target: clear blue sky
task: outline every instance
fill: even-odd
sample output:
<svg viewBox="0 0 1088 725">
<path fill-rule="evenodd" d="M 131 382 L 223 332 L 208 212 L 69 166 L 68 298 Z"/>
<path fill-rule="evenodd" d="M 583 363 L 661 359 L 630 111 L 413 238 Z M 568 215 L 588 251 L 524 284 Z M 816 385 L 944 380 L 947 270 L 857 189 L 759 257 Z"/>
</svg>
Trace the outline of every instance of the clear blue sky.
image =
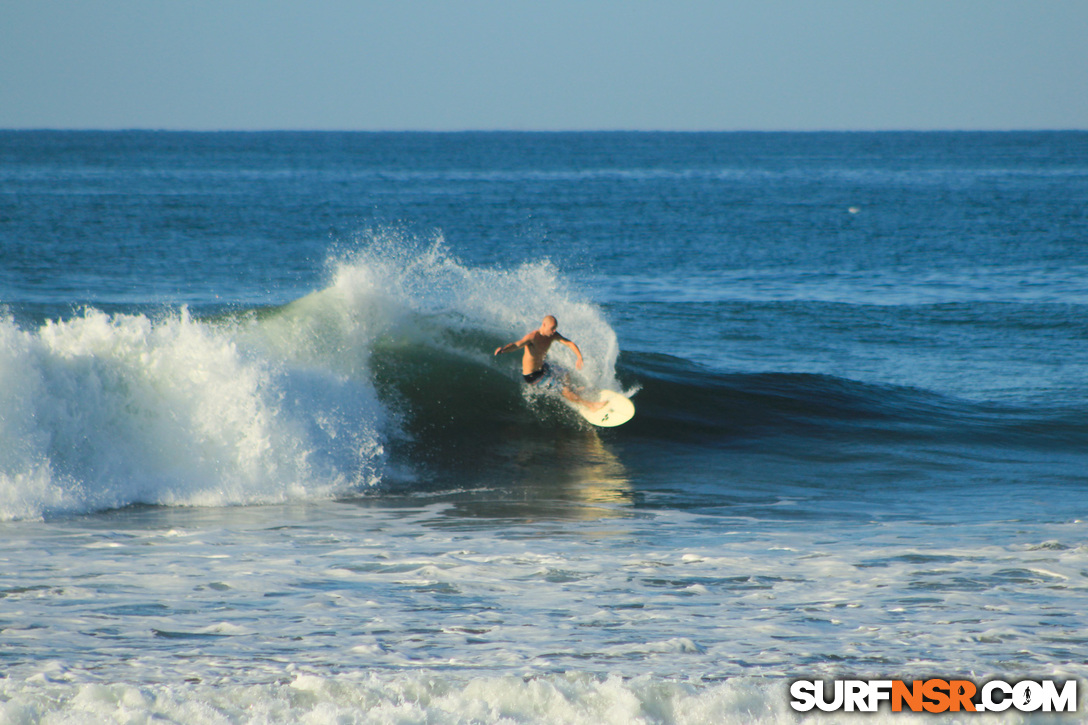
<svg viewBox="0 0 1088 725">
<path fill-rule="evenodd" d="M 451 0 L 4 0 L 0 4 L 0 128 L 86 128 L 427 130 L 502 129 L 527 130 L 636 129 L 687 130 L 948 129 L 1088 129 L 1088 1 L 1076 0 Z"/>
</svg>

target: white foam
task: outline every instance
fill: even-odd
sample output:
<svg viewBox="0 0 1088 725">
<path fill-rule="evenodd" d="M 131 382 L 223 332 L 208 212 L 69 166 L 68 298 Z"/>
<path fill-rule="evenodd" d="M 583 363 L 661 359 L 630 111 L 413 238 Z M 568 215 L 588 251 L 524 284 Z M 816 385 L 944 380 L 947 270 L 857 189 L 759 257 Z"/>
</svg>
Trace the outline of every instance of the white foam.
<svg viewBox="0 0 1088 725">
<path fill-rule="evenodd" d="M 797 713 L 789 708 L 788 679 L 740 677 L 721 682 L 661 679 L 645 676 L 627 678 L 569 673 L 544 676 L 490 676 L 468 677 L 425 671 L 413 673 L 355 673 L 331 676 L 298 673 L 288 683 L 246 686 L 201 684 L 137 686 L 126 684 L 63 683 L 49 680 L 24 684 L 0 679 L 0 721 L 7 723 L 49 722 L 92 725 L 161 721 L 195 725 L 237 723 L 349 723 L 454 725 L 464 723 L 562 723 L 566 725 L 705 725 L 857 722 L 876 725 L 903 723 L 959 722 L 1010 725 L 1031 722 L 1064 722 L 1079 719 L 1081 714 L 1064 716 L 1051 713 L 974 713 L 966 717 L 891 712 L 887 706 L 875 713 Z"/>
<path fill-rule="evenodd" d="M 0 720 L 11 722 L 119 723 L 161 720 L 182 723 L 508 723 L 523 722 L 610 725 L 686 723 L 783 722 L 792 721 L 784 695 L 787 682 L 740 679 L 714 684 L 641 678 L 597 677 L 575 673 L 527 678 L 508 676 L 457 677 L 428 672 L 397 674 L 296 675 L 289 683 L 252 686 L 159 685 L 35 683 L 31 686 L 0 680 Z"/>
<path fill-rule="evenodd" d="M 824 521 L 711 520 L 697 512 L 643 510 L 639 516 L 586 518 L 565 523 L 455 520 L 442 504 L 390 508 L 356 500 L 245 508 L 136 511 L 74 521 L 5 523 L 0 556 L 8 565 L 0 590 L 5 666 L 0 684 L 0 722 L 310 722 L 474 722 L 611 722 L 674 722 L 793 722 L 786 695 L 790 678 L 944 676 L 976 680 L 1086 676 L 1088 667 L 1075 655 L 1083 640 L 1088 552 L 1080 525 L 1016 521 L 954 526 L 935 542 L 932 528 L 908 521 L 843 523 L 831 536 Z M 125 711 L 120 703 L 138 694 L 147 702 Z M 1031 570 L 1051 572 L 1058 578 L 1035 581 Z"/>
<path fill-rule="evenodd" d="M 349 388 L 334 376 L 296 370 L 247 353 L 231 331 L 193 321 L 185 311 L 158 321 L 142 315 L 108 315 L 94 309 L 72 319 L 49 322 L 34 332 L 20 331 L 10 319 L 0 322 L 0 406 L 6 412 L 0 420 L 0 519 L 31 518 L 55 513 L 86 511 L 138 503 L 211 506 L 269 502 L 331 493 L 363 479 L 380 454 L 380 441 L 372 430 L 355 426 L 353 441 L 333 422 L 338 411 L 329 402 L 348 398 L 363 407 L 362 418 L 380 418 L 381 411 L 359 386 Z"/>
</svg>

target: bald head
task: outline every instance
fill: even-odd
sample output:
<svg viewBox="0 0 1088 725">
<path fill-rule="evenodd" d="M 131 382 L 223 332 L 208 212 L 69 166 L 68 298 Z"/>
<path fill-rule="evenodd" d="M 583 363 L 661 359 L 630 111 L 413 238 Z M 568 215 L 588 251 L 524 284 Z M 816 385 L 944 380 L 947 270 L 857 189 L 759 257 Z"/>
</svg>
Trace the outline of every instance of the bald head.
<svg viewBox="0 0 1088 725">
<path fill-rule="evenodd" d="M 557 320 L 554 316 L 549 314 L 544 317 L 540 329 L 541 333 L 547 336 L 551 336 L 557 328 Z"/>
</svg>

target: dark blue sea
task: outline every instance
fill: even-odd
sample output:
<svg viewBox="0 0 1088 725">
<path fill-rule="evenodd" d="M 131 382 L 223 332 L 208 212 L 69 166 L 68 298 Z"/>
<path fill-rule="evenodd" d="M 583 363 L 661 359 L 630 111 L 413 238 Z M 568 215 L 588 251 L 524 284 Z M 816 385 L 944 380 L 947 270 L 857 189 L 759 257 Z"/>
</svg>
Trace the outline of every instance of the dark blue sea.
<svg viewBox="0 0 1088 725">
<path fill-rule="evenodd" d="M 199 133 L 0 132 L 0 723 L 792 723 L 788 686 L 796 678 L 1088 678 L 1088 133 Z M 522 384 L 518 356 L 491 353 L 536 327 L 548 313 L 586 357 L 572 381 L 588 396 L 605 387 L 631 395 L 636 418 L 611 430 L 590 427 L 560 398 Z M 552 362 L 573 370 L 573 354 L 555 345 Z M 887 711 L 866 721 L 905 720 Z"/>
</svg>

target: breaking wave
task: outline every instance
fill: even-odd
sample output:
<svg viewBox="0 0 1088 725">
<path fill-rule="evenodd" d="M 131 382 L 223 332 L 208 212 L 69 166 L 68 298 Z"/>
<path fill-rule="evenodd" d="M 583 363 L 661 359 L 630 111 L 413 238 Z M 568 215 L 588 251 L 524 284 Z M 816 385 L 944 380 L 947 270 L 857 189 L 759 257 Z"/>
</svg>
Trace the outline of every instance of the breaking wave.
<svg viewBox="0 0 1088 725">
<path fill-rule="evenodd" d="M 428 246 L 388 238 L 330 262 L 329 286 L 284 306 L 199 319 L 183 308 L 166 314 L 109 314 L 93 308 L 25 330 L 10 315 L 0 320 L 0 519 L 32 518 L 134 505 L 226 506 L 343 495 L 373 486 L 387 473 L 389 442 L 411 440 L 426 427 L 427 413 L 439 415 L 468 391 L 472 408 L 487 399 L 495 410 L 532 407 L 518 387 L 512 359 L 493 360 L 489 351 L 537 325 L 542 314 L 557 314 L 567 335 L 579 341 L 586 356 L 583 384 L 615 385 L 616 336 L 599 309 L 566 288 L 553 265 L 541 261 L 508 270 L 467 267 L 449 255 L 439 240 Z"/>
</svg>

